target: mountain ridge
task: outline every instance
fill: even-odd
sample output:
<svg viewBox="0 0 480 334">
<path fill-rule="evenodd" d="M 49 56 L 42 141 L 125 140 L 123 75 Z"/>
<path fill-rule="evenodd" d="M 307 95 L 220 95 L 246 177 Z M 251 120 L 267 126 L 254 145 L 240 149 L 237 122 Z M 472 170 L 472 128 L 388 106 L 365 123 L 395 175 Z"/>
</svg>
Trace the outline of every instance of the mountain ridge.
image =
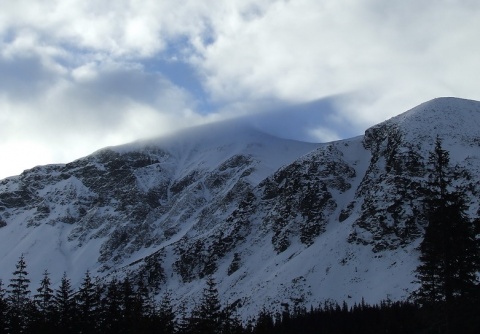
<svg viewBox="0 0 480 334">
<path fill-rule="evenodd" d="M 310 305 L 326 299 L 375 302 L 385 298 L 404 299 L 415 288 L 413 271 L 418 263 L 418 247 L 426 221 L 422 207 L 428 153 L 438 134 L 451 154 L 452 162 L 466 173 L 458 173 L 457 185 L 464 187 L 469 197 L 470 217 L 479 216 L 480 179 L 479 134 L 475 129 L 480 123 L 480 102 L 450 98 L 439 98 L 425 103 L 366 130 L 363 136 L 322 144 L 303 143 L 263 134 L 245 125 L 238 129 L 233 122 L 197 128 L 179 140 L 172 136 L 103 149 L 68 164 L 40 166 L 0 181 L 0 263 L 2 268 L 13 268 L 20 254 L 24 253 L 33 273 L 32 282 L 37 282 L 44 269 L 51 271 L 55 283 L 65 270 L 77 285 L 86 270 L 104 277 L 127 275 L 148 284 L 153 293 L 160 295 L 167 290 L 175 291 L 175 302 L 190 304 L 201 292 L 206 277 L 212 275 L 217 281 L 222 301 L 237 304 L 243 318 L 255 315 L 267 303 L 279 306 L 283 303 Z M 8 279 L 8 273 L 1 271 L 2 279 Z M 221 137 L 214 129 L 221 128 Z"/>
</svg>

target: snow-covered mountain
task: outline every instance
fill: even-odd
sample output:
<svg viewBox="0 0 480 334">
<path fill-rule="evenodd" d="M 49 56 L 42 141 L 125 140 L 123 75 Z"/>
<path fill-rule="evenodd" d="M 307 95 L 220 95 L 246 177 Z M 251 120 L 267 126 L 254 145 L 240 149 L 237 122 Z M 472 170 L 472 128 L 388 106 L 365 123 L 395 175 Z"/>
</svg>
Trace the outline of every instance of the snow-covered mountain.
<svg viewBox="0 0 480 334">
<path fill-rule="evenodd" d="M 280 307 L 281 303 L 311 305 L 326 299 L 375 302 L 386 298 L 403 299 L 415 288 L 413 271 L 418 263 L 418 247 L 425 225 L 422 201 L 428 156 L 438 135 L 458 171 L 457 183 L 469 196 L 471 217 L 480 215 L 480 102 L 450 98 L 441 98 L 430 101 L 367 130 L 364 136 L 325 144 L 302 143 L 265 134 L 244 123 L 230 122 L 211 124 L 159 139 L 104 149 L 68 164 L 36 167 L 0 182 L 0 278 L 8 281 L 21 254 L 25 255 L 32 283 L 39 282 L 44 269 L 51 271 L 53 282 L 58 282 L 65 270 L 75 285 L 79 283 L 87 269 L 102 277 L 129 275 L 136 279 L 143 278 L 159 296 L 166 290 L 173 291 L 177 303 L 190 303 L 202 292 L 206 276 L 211 275 L 216 279 L 223 302 L 237 305 L 243 317 L 256 314 L 264 305 Z"/>
</svg>

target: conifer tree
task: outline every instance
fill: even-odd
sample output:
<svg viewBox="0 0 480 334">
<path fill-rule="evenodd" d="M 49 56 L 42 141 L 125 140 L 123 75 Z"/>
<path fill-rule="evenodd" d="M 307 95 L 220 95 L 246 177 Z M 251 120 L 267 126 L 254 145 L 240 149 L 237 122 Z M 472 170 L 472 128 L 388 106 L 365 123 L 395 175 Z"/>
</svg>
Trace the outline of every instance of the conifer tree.
<svg viewBox="0 0 480 334">
<path fill-rule="evenodd" d="M 159 323 L 161 328 L 159 333 L 167 334 L 171 334 L 175 333 L 176 327 L 176 323 L 175 316 L 172 305 L 171 300 L 171 292 L 167 291 L 164 295 L 160 304 L 158 313 Z"/>
<path fill-rule="evenodd" d="M 462 194 L 453 188 L 451 170 L 449 164 L 449 153 L 442 148 L 441 140 L 437 138 L 434 151 L 430 155 L 429 160 L 430 166 L 429 185 L 426 204 L 428 224 L 425 231 L 424 239 L 420 247 L 421 253 L 420 257 L 421 263 L 417 269 L 417 277 L 422 285 L 417 293 L 419 301 L 426 303 L 432 303 L 443 301 L 451 303 L 454 297 L 465 297 L 474 289 L 476 282 L 476 275 L 479 269 L 479 249 L 473 225 L 465 214 L 466 210 L 465 200 Z"/>
<path fill-rule="evenodd" d="M 135 292 L 129 279 L 126 277 L 122 282 L 120 286 L 122 302 L 121 301 L 122 319 L 123 323 L 122 326 L 124 333 L 137 333 L 138 329 L 135 324 L 141 321 L 142 317 L 142 309 L 141 300 Z"/>
<path fill-rule="evenodd" d="M 219 300 L 218 293 L 214 279 L 210 276 L 209 276 L 206 283 L 207 285 L 204 290 L 201 302 L 198 306 L 194 308 L 189 325 L 189 333 L 221 333 L 221 306 Z"/>
<path fill-rule="evenodd" d="M 426 204 L 428 224 L 426 227 L 424 238 L 420 246 L 420 259 L 421 263 L 417 269 L 417 278 L 420 280 L 421 286 L 417 293 L 418 300 L 423 303 L 435 303 L 444 300 L 444 284 L 443 237 L 445 226 L 443 218 L 444 212 L 444 202 L 449 182 L 447 178 L 447 170 L 449 162 L 448 152 L 442 149 L 440 140 L 437 138 L 434 151 L 430 153 L 429 160 L 430 167 Z"/>
<path fill-rule="evenodd" d="M 118 282 L 116 278 L 113 278 L 109 283 L 107 287 L 105 297 L 103 298 L 102 307 L 103 311 L 102 332 L 116 334 L 121 332 L 125 328 L 122 328 L 122 318 L 123 314 L 122 309 L 122 297 Z"/>
<path fill-rule="evenodd" d="M 84 278 L 78 291 L 76 300 L 77 304 L 78 316 L 79 323 L 78 325 L 82 333 L 93 333 L 95 329 L 99 323 L 99 317 L 98 310 L 100 302 L 100 297 L 98 293 L 98 288 L 93 281 L 89 271 L 87 271 Z"/>
<path fill-rule="evenodd" d="M 7 320 L 9 332 L 18 333 L 24 332 L 27 326 L 29 319 L 28 319 L 30 308 L 30 301 L 29 296 L 30 292 L 29 287 L 30 281 L 28 278 L 28 273 L 26 270 L 26 264 L 23 253 L 16 265 L 16 269 L 13 273 L 13 277 L 10 280 L 8 295 L 9 310 Z"/>
<path fill-rule="evenodd" d="M 28 278 L 28 273 L 26 270 L 26 264 L 23 253 L 16 265 L 16 269 L 13 273 L 14 277 L 10 281 L 9 288 L 10 286 L 9 295 L 9 299 L 12 306 L 19 309 L 23 309 L 26 305 L 28 301 L 28 297 L 30 293 L 29 287 L 30 281 Z"/>
<path fill-rule="evenodd" d="M 479 260 L 480 254 L 478 243 L 475 239 L 475 233 L 473 224 L 466 215 L 467 208 L 463 193 L 454 188 L 453 181 L 453 174 L 449 165 L 449 153 L 442 148 L 441 140 L 437 138 L 434 150 L 429 157 L 430 171 L 426 202 L 428 225 L 426 226 L 424 238 L 420 246 L 420 264 L 417 268 L 417 277 L 420 283 L 420 287 L 415 294 L 419 302 L 425 305 L 434 305 L 440 301 L 445 304 L 445 331 L 449 332 L 453 304 L 457 299 L 466 300 L 472 295 L 477 283 L 477 276 L 480 266 Z"/>
<path fill-rule="evenodd" d="M 74 321 L 74 317 L 76 317 L 75 307 L 74 292 L 72 288 L 70 280 L 64 271 L 61 281 L 60 285 L 54 294 L 53 298 L 55 309 L 55 313 L 57 317 L 57 321 L 59 332 L 65 334 L 73 332 Z"/>
<path fill-rule="evenodd" d="M 49 328 L 53 327 L 54 301 L 53 289 L 50 287 L 51 283 L 49 273 L 45 269 L 43 278 L 40 283 L 40 285 L 34 297 L 34 300 L 37 311 L 38 316 L 37 323 L 37 332 L 47 332 Z"/>
</svg>

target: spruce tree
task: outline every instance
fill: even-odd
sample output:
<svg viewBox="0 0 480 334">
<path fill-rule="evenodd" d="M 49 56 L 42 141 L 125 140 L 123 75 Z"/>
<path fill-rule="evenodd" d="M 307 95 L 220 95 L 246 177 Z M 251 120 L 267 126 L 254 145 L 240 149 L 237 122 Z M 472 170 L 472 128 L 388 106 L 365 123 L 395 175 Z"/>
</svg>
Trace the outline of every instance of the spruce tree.
<svg viewBox="0 0 480 334">
<path fill-rule="evenodd" d="M 420 247 L 421 253 L 420 257 L 421 263 L 417 269 L 417 276 L 420 280 L 421 286 L 417 294 L 421 302 L 428 303 L 434 303 L 440 301 L 451 303 L 454 297 L 467 297 L 476 286 L 476 275 L 479 269 L 479 248 L 475 236 L 474 226 L 465 213 L 467 209 L 463 195 L 452 186 L 452 174 L 449 164 L 449 153 L 442 148 L 441 140 L 437 138 L 434 151 L 430 155 L 429 159 L 430 165 L 429 186 L 427 190 L 427 199 L 426 203 L 428 224 L 425 230 L 425 235 Z"/>
<path fill-rule="evenodd" d="M 70 280 L 64 271 L 61 281 L 60 285 L 56 291 L 53 297 L 55 312 L 57 318 L 56 320 L 59 332 L 65 334 L 73 332 L 74 323 L 74 319 L 76 316 L 76 312 L 74 296 L 74 292 L 72 288 Z"/>
<path fill-rule="evenodd" d="M 474 226 L 466 214 L 467 209 L 464 195 L 454 187 L 452 170 L 449 165 L 449 153 L 442 148 L 441 140 L 437 138 L 434 150 L 429 157 L 430 168 L 428 187 L 426 193 L 426 216 L 428 220 L 423 241 L 420 246 L 420 263 L 416 271 L 421 286 L 416 292 L 417 299 L 420 303 L 433 305 L 439 302 L 445 303 L 446 317 L 446 331 L 449 331 L 449 319 L 453 303 L 460 298 L 464 300 L 471 296 L 476 286 L 477 274 L 479 270 L 479 248 L 475 236 Z"/>
<path fill-rule="evenodd" d="M 26 270 L 26 264 L 23 253 L 16 265 L 16 269 L 13 273 L 13 277 L 10 280 L 8 295 L 9 310 L 7 320 L 7 324 L 9 332 L 16 333 L 23 333 L 27 327 L 29 320 L 28 316 L 30 315 L 30 301 L 29 296 L 30 292 L 29 287 L 30 281 L 28 278 L 28 273 Z"/>
<path fill-rule="evenodd" d="M 425 233 L 424 238 L 420 246 L 420 259 L 421 263 L 417 269 L 417 278 L 419 279 L 421 286 L 417 293 L 418 300 L 423 303 L 435 303 L 444 300 L 443 263 L 442 253 L 443 245 L 443 225 L 441 208 L 442 208 L 448 182 L 446 178 L 446 168 L 448 168 L 448 152 L 442 149 L 440 140 L 437 138 L 434 151 L 430 153 L 429 160 L 430 169 L 429 172 L 429 180 L 426 191 L 426 204 L 428 224 L 425 229 Z"/>
<path fill-rule="evenodd" d="M 103 312 L 102 313 L 102 333 L 108 333 L 117 334 L 123 332 L 122 321 L 123 314 L 122 309 L 122 298 L 121 289 L 119 288 L 119 284 L 116 278 L 113 278 L 109 283 L 107 287 L 105 297 L 103 298 L 102 305 Z"/>
<path fill-rule="evenodd" d="M 136 326 L 142 319 L 142 309 L 141 300 L 133 288 L 130 281 L 127 276 L 122 282 L 120 286 L 121 298 L 122 324 L 123 332 L 133 334 L 138 332 L 138 328 Z"/>
<path fill-rule="evenodd" d="M 213 278 L 209 276 L 206 283 L 207 285 L 204 290 L 201 302 L 198 306 L 194 308 L 189 324 L 189 333 L 209 333 L 213 334 L 217 333 L 221 333 L 221 307 L 215 282 Z"/>
<path fill-rule="evenodd" d="M 30 281 L 28 278 L 28 273 L 26 270 L 26 264 L 23 253 L 16 265 L 16 269 L 13 273 L 14 277 L 10 281 L 9 288 L 10 286 L 9 295 L 9 300 L 12 306 L 20 310 L 25 307 L 29 300 L 29 296 L 30 292 L 29 287 Z"/>
<path fill-rule="evenodd" d="M 160 326 L 159 333 L 167 334 L 171 334 L 175 333 L 176 327 L 176 323 L 175 316 L 172 305 L 171 300 L 171 294 L 168 290 L 164 295 L 160 304 L 159 308 L 158 315 Z"/>
<path fill-rule="evenodd" d="M 100 302 L 100 297 L 98 293 L 98 287 L 94 282 L 91 276 L 89 271 L 87 271 L 79 289 L 76 298 L 79 322 L 78 326 L 81 333 L 94 333 L 96 328 L 99 323 L 99 317 L 98 310 Z"/>
<path fill-rule="evenodd" d="M 37 294 L 35 294 L 34 299 L 35 305 L 38 312 L 37 323 L 38 332 L 48 332 L 48 328 L 49 329 L 53 327 L 54 301 L 53 289 L 50 287 L 51 283 L 49 273 L 45 269 L 43 279 L 41 280 L 39 288 L 37 290 Z"/>
</svg>

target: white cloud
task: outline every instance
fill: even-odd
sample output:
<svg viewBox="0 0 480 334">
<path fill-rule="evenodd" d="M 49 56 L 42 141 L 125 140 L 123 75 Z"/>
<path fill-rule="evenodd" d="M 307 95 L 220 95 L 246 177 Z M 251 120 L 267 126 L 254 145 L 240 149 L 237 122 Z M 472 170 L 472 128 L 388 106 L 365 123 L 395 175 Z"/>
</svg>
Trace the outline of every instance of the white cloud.
<svg viewBox="0 0 480 334">
<path fill-rule="evenodd" d="M 203 68 L 209 89 L 215 98 L 221 101 L 245 99 L 273 98 L 301 102 L 335 94 L 350 93 L 351 98 L 343 103 L 345 116 L 356 118 L 361 126 L 382 120 L 428 99 L 444 95 L 452 95 L 479 99 L 480 95 L 476 90 L 479 84 L 480 64 L 477 60 L 480 53 L 480 46 L 476 41 L 476 35 L 480 28 L 480 6 L 477 2 L 437 1 L 405 1 L 401 2 L 369 1 L 333 1 L 300 0 L 292 2 L 275 2 L 264 14 L 253 20 L 233 15 L 216 23 L 217 40 L 203 50 L 198 65 Z"/>
<path fill-rule="evenodd" d="M 175 1 L 147 0 L 139 2 L 132 0 L 89 1 L 84 0 L 12 1 L 0 0 L 0 132 L 0 152 L 10 157 L 17 146 L 20 153 L 26 147 L 34 147 L 45 159 L 27 161 L 20 168 L 26 168 L 38 163 L 66 161 L 88 153 L 99 147 L 168 131 L 207 120 L 269 109 L 283 105 L 297 105 L 303 110 L 308 103 L 326 97 L 335 96 L 336 107 L 298 112 L 272 122 L 258 121 L 275 133 L 285 133 L 283 120 L 289 119 L 289 137 L 329 139 L 360 132 L 366 127 L 390 117 L 431 98 L 448 95 L 480 100 L 478 89 L 480 78 L 480 45 L 476 34 L 480 29 L 480 2 L 473 0 L 404 1 L 364 0 L 233 0 L 229 1 L 189 0 Z M 145 64 L 156 59 L 190 63 L 201 80 L 205 96 L 197 96 L 199 84 L 188 85 L 194 74 L 177 81 L 174 73 L 162 74 L 165 68 L 150 69 Z M 197 111 L 197 99 L 210 102 L 210 109 Z M 6 158 L 7 162 L 25 160 L 21 158 Z M 0 170 L 0 178 L 7 175 Z"/>
<path fill-rule="evenodd" d="M 173 85 L 159 74 L 146 73 L 140 66 L 113 62 L 107 63 L 90 63 L 72 69 L 64 68 L 61 72 L 43 65 L 40 57 L 31 56 L 6 59 L 0 57 L 0 69 L 11 69 L 9 75 L 0 78 L 0 132 L 2 136 L 0 143 L 0 154 L 6 158 L 2 164 L 1 177 L 19 173 L 24 169 L 40 164 L 56 162 L 67 162 L 105 146 L 120 144 L 137 139 L 170 132 L 182 127 L 204 121 L 202 117 L 192 112 L 193 99 L 186 91 Z M 22 78 L 22 71 L 27 71 L 24 75 L 29 78 Z M 13 79 L 18 79 L 16 83 L 12 83 Z"/>
<path fill-rule="evenodd" d="M 315 138 L 320 142 L 328 142 L 335 141 L 341 139 L 336 132 L 335 132 L 328 128 L 320 126 L 309 131 L 310 135 Z"/>
</svg>

